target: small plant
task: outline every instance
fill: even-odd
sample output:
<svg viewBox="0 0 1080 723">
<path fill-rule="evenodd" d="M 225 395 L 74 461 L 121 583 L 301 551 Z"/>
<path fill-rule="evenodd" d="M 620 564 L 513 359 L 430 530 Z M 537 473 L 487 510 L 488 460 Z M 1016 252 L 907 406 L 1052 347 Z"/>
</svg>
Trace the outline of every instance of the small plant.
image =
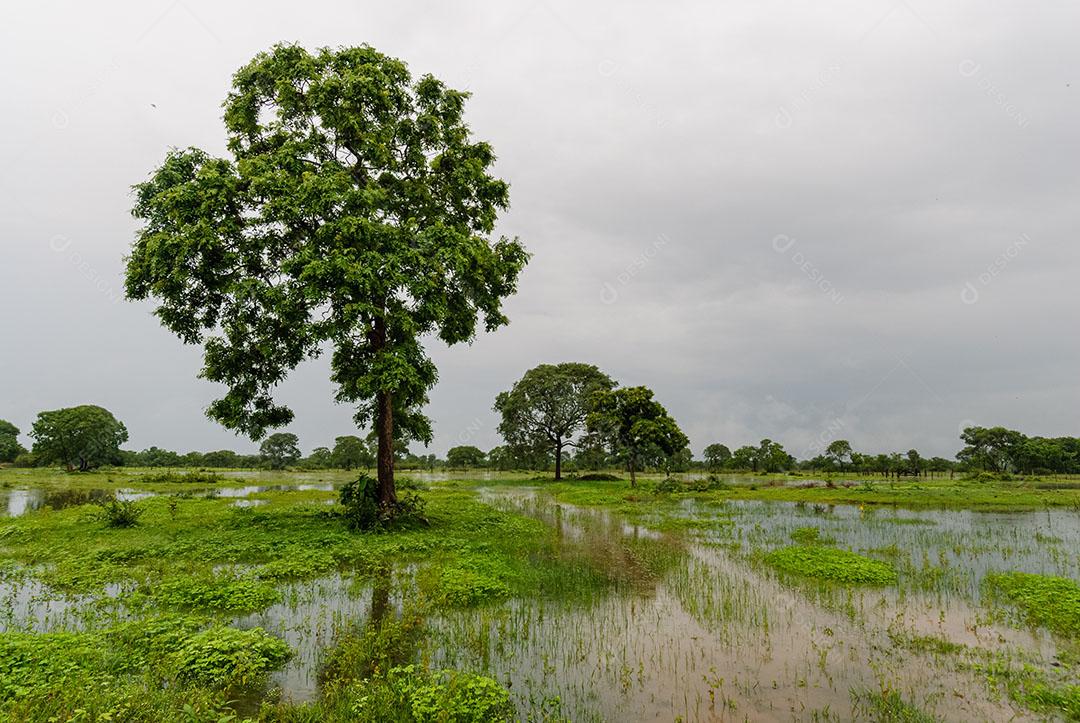
<svg viewBox="0 0 1080 723">
<path fill-rule="evenodd" d="M 102 509 L 101 515 L 107 526 L 111 528 L 127 528 L 135 526 L 145 510 L 132 500 L 121 500 L 113 497 L 98 503 Z"/>
<path fill-rule="evenodd" d="M 403 525 L 419 523 L 427 526 L 428 522 L 425 516 L 425 503 L 418 494 L 403 494 L 393 506 L 381 505 L 378 500 L 377 480 L 366 474 L 361 474 L 358 478 L 345 484 L 339 492 L 339 500 L 344 509 L 344 515 L 346 522 L 351 529 L 361 531 L 382 529 L 392 524 Z"/>
</svg>

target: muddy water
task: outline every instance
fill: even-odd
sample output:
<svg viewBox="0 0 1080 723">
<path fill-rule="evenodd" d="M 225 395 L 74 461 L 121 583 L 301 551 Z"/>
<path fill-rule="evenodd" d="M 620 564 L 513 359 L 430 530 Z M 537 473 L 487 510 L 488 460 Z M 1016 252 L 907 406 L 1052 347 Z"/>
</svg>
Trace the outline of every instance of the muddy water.
<svg viewBox="0 0 1080 723">
<path fill-rule="evenodd" d="M 481 490 L 485 502 L 540 518 L 559 533 L 561 555 L 585 557 L 615 580 L 614 590 L 571 600 L 548 598 L 517 600 L 428 618 L 430 638 L 417 657 L 437 667 L 458 667 L 487 673 L 509 686 L 520 711 L 554 710 L 573 720 L 850 720 L 862 714 L 852 706 L 851 690 L 896 690 L 908 701 L 947 720 L 1025 720 L 1030 717 L 991 693 L 980 675 L 957 671 L 953 661 L 896 648 L 894 636 L 930 635 L 991 651 L 1017 651 L 1050 665 L 1056 652 L 1049 637 L 988 621 L 978 595 L 986 571 L 1016 569 L 1077 577 L 1080 518 L 1063 511 L 1011 514 L 932 511 L 913 512 L 773 503 L 706 505 L 687 500 L 666 515 L 718 522 L 684 537 L 656 533 L 660 519 L 635 525 L 611 513 L 557 505 L 532 489 Z M 374 603 L 370 581 L 336 573 L 320 579 L 284 585 L 282 602 L 260 613 L 235 619 L 236 625 L 262 627 L 288 641 L 296 655 L 270 682 L 290 698 L 302 700 L 318 695 L 318 665 L 338 630 L 370 620 Z M 834 545 L 892 559 L 902 571 L 900 585 L 884 589 L 838 588 L 782 580 L 754 560 L 753 552 L 791 543 L 791 533 L 812 526 Z M 36 583 L 5 582 L 0 575 L 0 629 L 51 629 L 77 626 L 89 604 L 89 599 L 57 597 Z M 251 495 L 297 485 L 228 488 L 239 503 Z M 397 571 L 391 612 L 401 612 L 400 592 L 412 570 Z M 643 565 L 642 550 L 661 564 Z M 63 504 L 40 497 L 39 507 Z M 944 570 L 927 579 L 927 570 Z"/>
<path fill-rule="evenodd" d="M 504 609 L 448 617 L 444 634 L 448 663 L 484 665 L 509 682 L 521 701 L 557 694 L 572 719 L 627 720 L 764 720 L 851 719 L 854 713 L 850 691 L 894 689 L 921 707 L 950 720 L 1022 720 L 1026 717 L 1004 702 L 994 702 L 979 677 L 956 673 L 948 663 L 894 648 L 888 633 L 933 634 L 958 642 L 998 647 L 1006 640 L 1042 655 L 1053 654 L 1048 642 L 1019 631 L 977 624 L 978 612 L 958 598 L 941 607 L 939 597 L 900 596 L 891 590 L 840 590 L 824 595 L 786 585 L 768 572 L 715 545 L 691 543 L 669 573 L 635 593 L 610 596 L 584 608 L 562 607 L 521 600 Z M 607 514 L 563 506 L 559 524 L 566 534 L 594 551 L 622 545 L 635 529 L 613 523 Z M 518 491 L 511 499 L 515 508 L 553 520 L 554 515 Z M 491 640 L 482 654 L 471 659 L 454 640 Z"/>
</svg>

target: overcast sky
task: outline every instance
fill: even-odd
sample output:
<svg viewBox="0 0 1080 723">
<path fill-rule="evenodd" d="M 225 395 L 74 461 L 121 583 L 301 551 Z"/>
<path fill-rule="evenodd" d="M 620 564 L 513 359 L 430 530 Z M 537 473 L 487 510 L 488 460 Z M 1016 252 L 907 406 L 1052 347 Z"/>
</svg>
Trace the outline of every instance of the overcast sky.
<svg viewBox="0 0 1080 723">
<path fill-rule="evenodd" d="M 369 44 L 474 95 L 466 113 L 476 136 L 494 144 L 498 173 L 511 183 L 511 206 L 498 232 L 520 236 L 534 256 L 507 308 L 512 324 L 467 346 L 429 345 L 442 377 L 430 397 L 437 454 L 461 442 L 489 448 L 499 443 L 492 398 L 537 362 L 594 362 L 625 384 L 651 386 L 690 437 L 695 453 L 714 440 L 733 447 L 771 437 L 802 458 L 837 436 L 861 450 L 954 455 L 961 426 L 1001 424 L 1041 435 L 1080 435 L 1079 335 L 1080 209 L 1080 5 L 1074 2 L 770 2 L 495 2 L 487 3 L 337 2 L 149 2 L 10 2 L 0 5 L 0 59 L 4 73 L 0 144 L 0 416 L 27 430 L 38 411 L 84 403 L 105 405 L 127 424 L 134 450 L 156 445 L 180 450 L 254 447 L 203 417 L 218 388 L 196 378 L 202 355 L 160 328 L 149 305 L 122 300 L 122 267 L 134 233 L 130 191 L 177 145 L 224 153 L 220 106 L 234 71 L 259 51 L 283 40 L 314 47 Z M 350 431 L 352 410 L 335 405 L 324 360 L 299 368 L 279 392 L 298 414 L 291 428 L 307 451 Z"/>
</svg>

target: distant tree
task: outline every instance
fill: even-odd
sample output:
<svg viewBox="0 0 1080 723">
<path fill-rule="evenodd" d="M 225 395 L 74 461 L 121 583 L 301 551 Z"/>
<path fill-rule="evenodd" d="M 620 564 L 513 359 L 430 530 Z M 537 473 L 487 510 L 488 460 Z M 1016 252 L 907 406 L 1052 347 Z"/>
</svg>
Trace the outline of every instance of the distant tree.
<svg viewBox="0 0 1080 723">
<path fill-rule="evenodd" d="M 729 448 L 723 444 L 715 443 L 705 447 L 703 454 L 704 459 L 708 468 L 713 471 L 718 470 L 726 466 L 732 460 L 732 454 Z"/>
<path fill-rule="evenodd" d="M 447 465 L 452 468 L 458 468 L 465 469 L 482 466 L 486 456 L 484 452 L 475 446 L 467 445 L 451 447 L 447 453 Z"/>
<path fill-rule="evenodd" d="M 512 294 L 529 255 L 516 240 L 490 240 L 499 212 L 508 206 L 508 184 L 489 173 L 496 157 L 489 144 L 473 140 L 462 115 L 468 94 L 453 90 L 428 74 L 414 81 L 405 64 L 366 46 L 309 52 L 295 45 L 277 45 L 236 72 L 223 112 L 230 158 L 215 158 L 198 149 L 173 150 L 149 180 L 137 186 L 133 214 L 144 222 L 127 264 L 126 292 L 130 299 L 157 298 L 159 320 L 187 343 L 202 343 L 206 354 L 202 377 L 227 385 L 227 394 L 209 406 L 208 416 L 255 439 L 292 421 L 292 411 L 274 402 L 273 389 L 303 361 L 332 346 L 332 375 L 339 402 L 355 404 L 357 426 L 373 425 L 378 435 L 377 502 L 384 507 L 396 506 L 394 442 L 431 439 L 430 421 L 420 412 L 438 374 L 421 341 L 431 334 L 449 345 L 474 339 L 478 324 L 490 332 L 507 323 L 501 300 Z"/>
<path fill-rule="evenodd" d="M 335 438 L 335 445 L 332 452 L 332 467 L 348 470 L 354 469 L 369 469 L 375 464 L 375 456 L 364 441 L 356 436 L 347 435 Z"/>
<path fill-rule="evenodd" d="M 795 461 L 784 449 L 782 445 L 769 439 L 763 439 L 760 443 L 757 452 L 757 465 L 760 470 L 766 472 L 777 472 L 791 468 Z"/>
<path fill-rule="evenodd" d="M 107 464 L 115 464 L 120 461 L 119 446 L 128 440 L 127 428 L 114 417 L 112 413 L 99 406 L 84 405 L 77 407 L 41 412 L 34 423 L 30 435 L 35 441 L 32 449 L 42 464 L 57 463 L 65 465 L 68 470 L 86 471 Z"/>
<path fill-rule="evenodd" d="M 956 455 L 958 459 L 977 468 L 999 473 L 1004 473 L 1017 466 L 1025 439 L 1022 433 L 1002 427 L 985 428 L 976 426 L 965 428 L 960 436 L 966 446 Z"/>
<path fill-rule="evenodd" d="M 912 449 L 907 452 L 907 467 L 911 474 L 916 475 L 920 475 L 924 467 L 925 463 L 918 451 L 914 449 Z"/>
<path fill-rule="evenodd" d="M 853 451 L 851 445 L 847 440 L 835 440 L 826 447 L 825 454 L 835 465 L 838 469 L 842 470 L 845 463 L 852 461 Z"/>
<path fill-rule="evenodd" d="M 203 464 L 208 467 L 217 468 L 235 468 L 241 466 L 239 456 L 236 452 L 229 450 L 219 450 L 217 451 L 209 452 L 204 455 Z"/>
<path fill-rule="evenodd" d="M 614 381 L 594 365 L 579 363 L 562 363 L 557 365 L 543 364 L 529 370 L 514 385 L 512 389 L 497 396 L 494 407 L 501 415 L 499 431 L 509 445 L 530 448 L 547 447 L 555 458 L 555 480 L 561 479 L 563 451 L 566 447 L 577 447 L 580 433 L 584 430 L 590 396 L 593 392 L 612 389 Z"/>
<path fill-rule="evenodd" d="M 751 445 L 745 445 L 735 450 L 732 457 L 732 464 L 736 469 L 745 470 L 757 471 L 759 459 L 758 448 Z"/>
<path fill-rule="evenodd" d="M 281 470 L 297 462 L 300 458 L 299 440 L 295 434 L 289 433 L 275 433 L 266 438 L 260 446 L 260 454 L 264 462 L 270 469 Z"/>
<path fill-rule="evenodd" d="M 646 460 L 657 456 L 672 457 L 688 446 L 688 439 L 662 405 L 654 400 L 652 390 L 642 386 L 595 391 L 590 399 L 590 411 L 586 419 L 588 432 L 596 438 L 603 441 L 615 456 L 626 463 L 631 477 L 631 487 L 636 486 L 636 474 Z"/>
<path fill-rule="evenodd" d="M 304 466 L 310 469 L 330 469 L 333 465 L 333 459 L 331 450 L 326 447 L 318 447 L 313 449 L 310 455 L 302 461 Z"/>
<path fill-rule="evenodd" d="M 26 450 L 18 441 L 17 437 L 21 431 L 14 425 L 4 420 L 0 420 L 0 463 L 8 463 L 13 462 L 20 454 L 24 454 Z"/>
<path fill-rule="evenodd" d="M 178 453 L 153 446 L 138 453 L 137 453 L 133 461 L 134 466 L 147 467 L 179 467 L 182 463 L 181 457 Z"/>
</svg>

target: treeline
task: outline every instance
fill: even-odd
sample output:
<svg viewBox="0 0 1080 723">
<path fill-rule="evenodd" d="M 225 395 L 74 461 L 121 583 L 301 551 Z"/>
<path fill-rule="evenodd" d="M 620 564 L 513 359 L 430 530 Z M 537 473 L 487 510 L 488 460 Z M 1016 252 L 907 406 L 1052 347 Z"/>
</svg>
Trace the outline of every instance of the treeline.
<svg viewBox="0 0 1080 723">
<path fill-rule="evenodd" d="M 509 392 L 499 395 L 495 408 L 504 415 L 500 430 L 507 442 L 486 452 L 471 444 L 451 447 L 443 460 L 432 454 L 414 455 L 403 441 L 394 445 L 395 466 L 402 469 L 488 469 L 496 471 L 556 471 L 556 475 L 613 469 L 675 473 L 688 471 L 770 473 L 796 472 L 841 473 L 895 477 L 981 472 L 996 474 L 1080 474 L 1080 438 L 1030 436 L 1002 427 L 968 427 L 960 435 L 964 445 L 953 460 L 935 456 L 927 458 L 918 452 L 865 453 L 854 450 L 848 440 L 834 440 L 814 457 L 800 461 L 771 439 L 733 449 L 719 442 L 706 446 L 700 459 L 695 459 L 678 428 L 645 387 L 619 388 L 593 366 L 577 365 L 543 365 L 531 371 Z M 278 469 L 372 469 L 377 461 L 377 437 L 345 435 L 303 457 L 297 436 L 286 432 L 269 435 L 255 455 L 226 450 L 181 453 L 154 446 L 138 452 L 120 448 L 127 439 L 127 428 L 108 411 L 97 406 L 82 406 L 40 413 L 29 434 L 35 441 L 30 451 L 18 442 L 19 428 L 0 419 L 0 462 L 22 467 L 61 465 L 72 471 L 111 466 L 162 468 Z M 644 418 L 653 428 L 649 436 L 642 431 Z M 620 432 L 631 439 L 620 442 Z"/>
</svg>

